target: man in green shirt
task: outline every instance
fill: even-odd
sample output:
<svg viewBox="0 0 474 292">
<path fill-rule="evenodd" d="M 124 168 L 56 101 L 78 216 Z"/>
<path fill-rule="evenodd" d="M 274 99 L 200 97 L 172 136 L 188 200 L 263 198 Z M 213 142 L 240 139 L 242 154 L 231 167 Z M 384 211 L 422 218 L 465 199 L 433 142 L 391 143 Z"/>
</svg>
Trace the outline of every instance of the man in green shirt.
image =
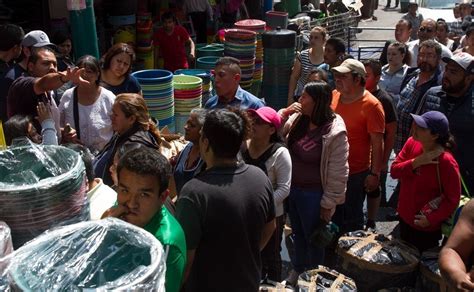
<svg viewBox="0 0 474 292">
<path fill-rule="evenodd" d="M 181 289 L 182 278 L 186 263 L 186 246 L 184 233 L 180 225 L 163 205 L 168 195 L 168 183 L 171 173 L 171 167 L 167 159 L 155 150 L 143 147 L 136 150 L 127 152 L 119 161 L 117 169 L 118 182 L 117 197 L 118 205 L 106 211 L 103 217 L 116 217 L 134 225 L 141 227 L 153 234 L 163 245 L 167 255 L 166 264 L 166 279 L 165 286 L 167 292 L 177 292 Z"/>
</svg>

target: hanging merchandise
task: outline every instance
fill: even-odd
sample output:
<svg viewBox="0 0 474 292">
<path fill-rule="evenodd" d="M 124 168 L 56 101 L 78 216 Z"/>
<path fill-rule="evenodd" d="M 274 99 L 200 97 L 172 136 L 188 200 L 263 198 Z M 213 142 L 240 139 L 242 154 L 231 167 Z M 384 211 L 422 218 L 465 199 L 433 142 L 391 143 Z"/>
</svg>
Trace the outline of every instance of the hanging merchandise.
<svg viewBox="0 0 474 292">
<path fill-rule="evenodd" d="M 176 133 L 184 134 L 184 126 L 189 117 L 191 110 L 195 108 L 200 108 L 202 104 L 202 79 L 198 77 L 194 76 L 182 75 L 175 75 L 173 78 L 174 95 L 175 107 L 175 115 Z"/>
<path fill-rule="evenodd" d="M 224 55 L 236 58 L 240 61 L 241 75 L 240 86 L 245 90 L 249 91 L 252 86 L 253 76 L 255 68 L 256 52 L 256 48 L 257 44 L 256 37 L 257 34 L 253 31 L 242 29 L 229 29 L 225 31 Z"/>
<path fill-rule="evenodd" d="M 84 165 L 80 156 L 74 151 L 65 147 L 36 145 L 26 140 L 14 140 L 14 144 L 6 150 L 0 152 L 0 221 L 4 221 L 11 229 L 12 240 L 14 248 L 19 247 L 48 229 L 54 226 L 71 224 L 89 219 L 89 206 L 86 193 L 86 181 Z"/>
<path fill-rule="evenodd" d="M 234 26 L 239 29 L 245 29 L 250 30 L 256 32 L 256 39 L 257 41 L 255 57 L 255 66 L 252 81 L 252 86 L 250 92 L 256 96 L 259 96 L 263 78 L 263 61 L 264 53 L 262 39 L 262 35 L 265 31 L 266 23 L 263 21 L 256 19 L 245 19 L 247 20 L 242 20 L 235 23 Z"/>
<path fill-rule="evenodd" d="M 263 95 L 268 106 L 278 110 L 287 106 L 288 93 L 289 87 L 289 82 L 295 57 L 296 34 L 293 30 L 280 29 L 265 32 L 262 36 L 264 51 L 264 62 L 263 85 Z"/>
<path fill-rule="evenodd" d="M 144 70 L 131 73 L 138 81 L 141 86 L 144 98 L 146 102 L 150 116 L 158 120 L 160 130 L 166 126 L 171 132 L 175 132 L 174 109 L 173 84 L 172 80 L 173 78 L 173 72 L 165 70 L 152 69 L 154 70 Z"/>
<path fill-rule="evenodd" d="M 103 220 L 83 222 L 50 230 L 24 245 L 9 257 L 9 266 L 5 272 L 10 286 L 13 291 L 102 291 L 116 290 L 131 291 L 155 291 L 164 292 L 165 272 L 165 265 L 166 257 L 161 243 L 150 233 L 145 230 L 115 218 L 108 218 Z M 0 280 L 0 289 L 2 284 Z"/>
</svg>

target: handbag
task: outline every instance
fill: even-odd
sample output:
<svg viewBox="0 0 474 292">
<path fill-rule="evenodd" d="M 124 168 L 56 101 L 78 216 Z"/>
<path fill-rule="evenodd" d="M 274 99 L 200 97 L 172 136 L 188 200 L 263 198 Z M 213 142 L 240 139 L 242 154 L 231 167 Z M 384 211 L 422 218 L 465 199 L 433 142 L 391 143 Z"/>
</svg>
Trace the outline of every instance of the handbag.
<svg viewBox="0 0 474 292">
<path fill-rule="evenodd" d="M 441 233 L 447 237 L 449 237 L 452 232 L 453 229 L 458 220 L 462 210 L 465 205 L 470 201 L 471 197 L 466 185 L 462 177 L 461 175 L 461 181 L 464 192 L 461 195 L 458 207 L 456 208 L 451 216 L 443 222 L 441 226 Z M 439 175 L 439 170 L 438 172 L 438 177 Z"/>
</svg>

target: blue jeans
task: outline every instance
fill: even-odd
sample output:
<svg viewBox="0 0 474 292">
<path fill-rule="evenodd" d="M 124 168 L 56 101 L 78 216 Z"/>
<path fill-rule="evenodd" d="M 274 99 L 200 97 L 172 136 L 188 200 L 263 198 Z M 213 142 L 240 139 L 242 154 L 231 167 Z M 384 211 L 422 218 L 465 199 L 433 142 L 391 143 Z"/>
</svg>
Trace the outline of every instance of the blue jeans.
<svg viewBox="0 0 474 292">
<path fill-rule="evenodd" d="M 365 193 L 364 183 L 369 171 L 369 170 L 350 175 L 349 176 L 347 184 L 345 203 L 336 207 L 336 211 L 332 219 L 333 222 L 338 225 L 341 234 L 347 232 L 359 230 L 363 229 L 364 225 L 364 218 L 363 207 L 366 191 Z"/>
<path fill-rule="evenodd" d="M 292 261 L 292 264 L 295 271 L 299 273 L 312 269 L 323 263 L 324 255 L 324 248 L 315 248 L 310 245 L 310 241 L 311 235 L 316 228 L 320 220 L 320 204 L 322 196 L 322 191 L 308 191 L 292 187 L 290 193 L 289 198 L 290 212 L 289 212 L 292 230 L 294 235 L 295 243 L 295 256 Z"/>
</svg>

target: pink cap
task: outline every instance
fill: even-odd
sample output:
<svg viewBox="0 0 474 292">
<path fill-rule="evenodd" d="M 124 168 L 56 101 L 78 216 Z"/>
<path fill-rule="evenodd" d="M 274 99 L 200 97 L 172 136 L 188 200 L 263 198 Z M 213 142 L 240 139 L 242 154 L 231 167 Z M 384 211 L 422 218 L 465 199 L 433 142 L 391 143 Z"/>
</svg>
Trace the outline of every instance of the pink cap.
<svg viewBox="0 0 474 292">
<path fill-rule="evenodd" d="M 281 117 L 273 108 L 265 106 L 256 110 L 252 109 L 247 110 L 254 113 L 257 115 L 263 120 L 268 123 L 272 124 L 276 129 L 279 129 L 281 125 Z"/>
</svg>

